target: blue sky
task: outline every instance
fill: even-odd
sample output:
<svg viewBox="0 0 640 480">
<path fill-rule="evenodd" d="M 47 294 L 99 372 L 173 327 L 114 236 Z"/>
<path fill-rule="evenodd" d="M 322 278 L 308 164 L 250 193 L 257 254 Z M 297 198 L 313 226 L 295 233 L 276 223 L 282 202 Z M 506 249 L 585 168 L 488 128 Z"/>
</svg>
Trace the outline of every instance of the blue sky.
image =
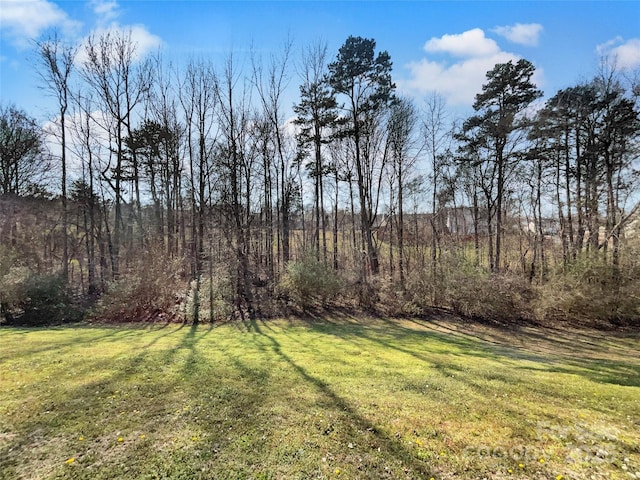
<svg viewBox="0 0 640 480">
<path fill-rule="evenodd" d="M 208 56 L 221 62 L 232 49 L 241 57 L 253 44 L 255 51 L 268 55 L 279 52 L 288 35 L 294 42 L 293 59 L 298 62 L 302 48 L 318 40 L 326 41 L 332 59 L 349 34 L 376 39 L 378 48 L 389 51 L 394 64 L 394 78 L 400 91 L 420 100 L 434 90 L 444 95 L 452 109 L 467 110 L 483 83 L 485 74 L 495 63 L 525 57 L 537 66 L 536 81 L 547 97 L 596 73 L 599 59 L 603 54 L 615 56 L 621 69 L 638 71 L 640 67 L 640 1 L 615 2 L 559 1 L 529 2 L 521 1 L 465 2 L 406 1 L 384 2 L 297 1 L 275 2 L 224 1 L 28 0 L 0 0 L 0 98 L 3 104 L 12 103 L 40 119 L 46 116 L 51 101 L 43 98 L 33 66 L 33 39 L 43 39 L 55 28 L 71 41 L 79 41 L 93 32 L 131 28 L 142 52 L 162 49 L 165 56 L 179 63 L 190 56 Z M 298 81 L 292 68 L 289 99 L 295 99 Z"/>
</svg>

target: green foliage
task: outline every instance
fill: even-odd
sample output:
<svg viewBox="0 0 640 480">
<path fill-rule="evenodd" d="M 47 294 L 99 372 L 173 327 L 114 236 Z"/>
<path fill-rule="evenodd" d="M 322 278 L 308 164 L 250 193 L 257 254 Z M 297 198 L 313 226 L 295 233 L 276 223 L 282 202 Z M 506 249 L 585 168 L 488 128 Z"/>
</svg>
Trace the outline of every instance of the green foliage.
<svg viewBox="0 0 640 480">
<path fill-rule="evenodd" d="M 330 74 L 329 81 L 335 91 L 348 96 L 357 104 L 357 111 L 364 112 L 374 111 L 385 105 L 391 100 L 395 86 L 391 78 L 392 62 L 387 51 L 379 52 L 376 57 L 375 53 L 376 41 L 368 38 L 349 36 L 339 51 L 336 60 L 328 66 Z M 358 112 L 351 112 L 353 116 Z"/>
<path fill-rule="evenodd" d="M 315 50 L 310 50 L 305 72 L 305 80 L 300 86 L 300 102 L 293 107 L 296 117 L 293 123 L 301 127 L 297 137 L 299 145 L 305 146 L 323 143 L 323 129 L 334 126 L 338 120 L 337 103 L 335 97 L 335 93 L 330 87 L 325 73 L 324 60 L 326 52 L 325 48 L 319 47 Z M 317 175 L 323 172 L 312 172 Z"/>
<path fill-rule="evenodd" d="M 297 306 L 303 308 L 307 308 L 312 306 L 318 302 L 325 302 L 329 299 L 336 296 L 340 291 L 342 283 L 336 273 L 322 262 L 317 260 L 312 254 L 307 254 L 300 260 L 290 262 L 287 266 L 286 272 L 281 279 L 279 286 L 281 293 L 288 297 Z"/>
<path fill-rule="evenodd" d="M 74 307 L 71 299 L 68 294 L 67 286 L 63 277 L 59 275 L 30 275 L 24 285 L 24 299 L 19 305 L 23 311 L 18 323 L 25 325 L 46 325 L 79 320 L 82 316 L 78 309 Z"/>
<path fill-rule="evenodd" d="M 503 135 L 509 131 L 500 130 L 510 126 L 504 124 L 505 120 L 509 122 L 513 122 L 517 113 L 521 111 L 534 100 L 542 96 L 542 92 L 538 90 L 532 80 L 535 70 L 534 64 L 525 59 L 520 59 L 515 64 L 511 61 L 496 64 L 492 70 L 486 73 L 487 83 L 483 85 L 482 92 L 477 94 L 473 108 L 477 111 L 484 111 L 486 118 L 493 117 L 494 128 L 488 131 L 493 135 Z"/>
<path fill-rule="evenodd" d="M 8 324 L 32 325 L 30 326 L 53 324 L 78 320 L 81 316 L 79 309 L 74 306 L 72 300 L 69 296 L 65 282 L 61 276 L 54 274 L 41 275 L 34 273 L 27 267 L 21 264 L 19 256 L 14 250 L 0 245 L 0 322 Z"/>
<path fill-rule="evenodd" d="M 23 111 L 12 105 L 0 105 L 0 194 L 8 194 L 21 195 L 25 194 L 28 187 L 34 185 L 35 181 L 45 174 L 50 166 L 44 154 L 43 132 L 36 120 Z"/>
<path fill-rule="evenodd" d="M 189 294 L 186 304 L 186 320 L 193 322 L 197 319 L 200 322 L 210 322 L 226 320 L 233 314 L 234 308 L 234 293 L 233 282 L 225 269 L 220 268 L 209 278 L 203 276 L 200 282 L 194 281 L 191 282 Z"/>
</svg>

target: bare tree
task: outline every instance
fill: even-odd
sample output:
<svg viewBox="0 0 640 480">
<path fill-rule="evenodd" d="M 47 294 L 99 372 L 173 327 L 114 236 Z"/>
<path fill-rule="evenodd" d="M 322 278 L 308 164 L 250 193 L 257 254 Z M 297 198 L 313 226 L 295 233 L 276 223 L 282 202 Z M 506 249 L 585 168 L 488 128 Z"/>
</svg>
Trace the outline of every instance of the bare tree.
<svg viewBox="0 0 640 480">
<path fill-rule="evenodd" d="M 134 111 L 141 102 L 151 86 L 151 77 L 148 63 L 139 63 L 136 54 L 136 45 L 132 38 L 131 31 L 124 32 L 111 31 L 98 37 L 92 36 L 88 38 L 85 48 L 87 58 L 82 69 L 82 76 L 95 93 L 103 109 L 112 121 L 102 127 L 107 130 L 115 144 L 113 148 L 115 157 L 115 165 L 110 166 L 111 176 L 106 178 L 114 193 L 115 207 L 112 275 L 116 280 L 119 276 L 119 267 L 122 226 L 123 182 L 127 179 L 124 168 L 126 151 L 125 138 L 132 136 L 133 124 L 135 120 Z M 135 189 L 138 220 L 140 211 L 139 167 L 134 153 L 132 160 L 132 175 Z"/>
<path fill-rule="evenodd" d="M 69 105 L 70 87 L 69 82 L 78 50 L 78 46 L 64 45 L 56 33 L 52 38 L 42 42 L 37 42 L 37 49 L 39 64 L 38 73 L 45 91 L 56 99 L 57 103 L 60 126 L 61 168 L 61 189 L 63 241 L 62 274 L 64 281 L 68 282 L 69 274 L 68 225 L 67 192 L 67 155 L 66 116 Z"/>
<path fill-rule="evenodd" d="M 272 57 L 265 70 L 259 59 L 252 55 L 253 73 L 253 80 L 261 102 L 265 117 L 269 122 L 274 149 L 277 160 L 277 174 L 279 182 L 278 209 L 278 219 L 282 253 L 282 261 L 285 265 L 290 259 L 290 216 L 296 188 L 295 176 L 292 171 L 293 164 L 291 156 L 287 154 L 286 147 L 282 106 L 282 97 L 287 85 L 288 77 L 288 66 L 292 44 L 288 39 L 284 45 L 281 57 Z"/>
<path fill-rule="evenodd" d="M 96 164 L 101 152 L 101 144 L 94 136 L 95 121 L 92 116 L 92 100 L 87 96 L 79 92 L 74 96 L 75 112 L 71 125 L 72 133 L 75 140 L 71 146 L 76 157 L 81 162 L 82 172 L 82 182 L 85 188 L 79 188 L 77 192 L 77 199 L 82 207 L 85 236 L 85 246 L 87 254 L 88 289 L 89 295 L 95 295 L 101 289 L 105 288 L 106 255 L 101 255 L 100 260 L 100 288 L 97 280 L 96 241 L 100 247 L 104 241 L 101 234 L 101 223 L 97 192 L 94 183 L 96 179 Z"/>
<path fill-rule="evenodd" d="M 208 190 L 211 186 L 210 178 L 211 174 L 213 146 L 216 137 L 215 112 L 216 101 L 215 90 L 217 80 L 213 66 L 207 61 L 191 61 L 187 66 L 180 88 L 180 100 L 185 118 L 189 163 L 192 212 L 194 216 L 192 236 L 193 246 L 192 254 L 195 258 L 195 277 L 200 275 L 202 267 L 202 258 L 204 254 L 204 243 L 207 201 L 211 195 Z"/>
<path fill-rule="evenodd" d="M 432 175 L 431 210 L 432 214 L 431 219 L 432 235 L 431 242 L 431 258 L 432 274 L 435 278 L 438 245 L 440 237 L 440 231 L 438 223 L 439 212 L 438 203 L 439 185 L 444 182 L 443 173 L 444 167 L 442 163 L 451 141 L 451 129 L 448 123 L 447 113 L 445 109 L 446 99 L 434 91 L 426 100 L 422 126 L 425 139 L 425 147 L 429 157 Z"/>
<path fill-rule="evenodd" d="M 221 130 L 221 139 L 217 162 L 221 170 L 221 176 L 224 184 L 220 186 L 223 190 L 221 203 L 229 220 L 230 232 L 226 232 L 235 253 L 235 271 L 237 300 L 236 305 L 243 316 L 242 302 L 246 308 L 250 317 L 254 316 L 253 296 L 251 286 L 251 275 L 249 261 L 249 213 L 246 198 L 243 194 L 244 186 L 249 184 L 250 180 L 247 175 L 246 160 L 243 155 L 243 138 L 247 124 L 246 88 L 238 95 L 236 90 L 241 74 L 236 68 L 233 55 L 230 54 L 216 89 L 218 118 L 217 120 Z"/>
<path fill-rule="evenodd" d="M 417 110 L 412 102 L 406 98 L 398 98 L 391 107 L 388 123 L 387 139 L 389 146 L 392 167 L 397 186 L 397 213 L 398 217 L 397 228 L 398 252 L 398 266 L 401 288 L 404 288 L 405 280 L 405 271 L 404 240 L 405 231 L 404 220 L 404 189 L 410 169 L 415 162 L 420 149 L 419 141 L 415 136 L 418 119 Z"/>
</svg>

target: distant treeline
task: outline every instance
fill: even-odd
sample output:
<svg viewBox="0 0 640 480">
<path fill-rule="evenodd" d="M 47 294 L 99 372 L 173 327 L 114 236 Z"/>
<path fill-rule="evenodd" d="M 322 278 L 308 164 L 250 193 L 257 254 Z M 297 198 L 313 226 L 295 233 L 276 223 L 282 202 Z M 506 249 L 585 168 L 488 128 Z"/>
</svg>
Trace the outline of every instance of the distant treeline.
<svg viewBox="0 0 640 480">
<path fill-rule="evenodd" d="M 396 94 L 390 55 L 369 38 L 349 37 L 335 55 L 322 44 L 311 45 L 295 60 L 291 43 L 267 60 L 252 54 L 241 62 L 231 53 L 220 69 L 205 57 L 176 67 L 157 55 L 140 58 L 130 34 L 111 32 L 88 38 L 83 45 L 69 45 L 55 37 L 36 45 L 37 69 L 43 88 L 55 99 L 58 110 L 46 131 L 20 107 L 0 106 L 0 315 L 8 322 L 36 323 L 80 318 L 84 314 L 111 320 L 185 319 L 213 321 L 238 315 L 277 315 L 285 311 L 333 306 L 373 309 L 391 314 L 421 315 L 433 307 L 448 308 L 465 315 L 492 320 L 633 322 L 640 317 L 638 166 L 640 130 L 640 85 L 606 61 L 592 80 L 561 90 L 542 104 L 542 93 L 533 82 L 534 65 L 525 59 L 495 65 L 475 99 L 472 116 L 455 123 L 437 93 L 420 102 Z M 300 84 L 293 118 L 287 118 L 283 98 L 292 82 Z"/>
</svg>

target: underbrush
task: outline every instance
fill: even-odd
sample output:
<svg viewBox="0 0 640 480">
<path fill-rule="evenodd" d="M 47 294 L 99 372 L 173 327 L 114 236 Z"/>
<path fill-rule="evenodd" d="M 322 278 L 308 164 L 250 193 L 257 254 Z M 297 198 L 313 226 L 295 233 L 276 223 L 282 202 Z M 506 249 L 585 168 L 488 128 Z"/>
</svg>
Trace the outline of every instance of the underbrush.
<svg viewBox="0 0 640 480">
<path fill-rule="evenodd" d="M 154 251 L 147 251 L 120 279 L 109 284 L 106 291 L 97 301 L 90 312 L 90 317 L 95 320 L 116 322 L 156 320 L 164 318 L 170 320 L 182 317 L 181 308 L 188 283 L 184 270 L 184 264 L 182 260 L 168 258 L 164 255 Z"/>
<path fill-rule="evenodd" d="M 188 296 L 185 307 L 185 318 L 189 321 L 195 323 L 202 321 L 206 321 L 211 323 L 228 319 L 233 314 L 234 304 L 234 290 L 233 286 L 234 282 L 226 269 L 218 268 L 208 276 L 191 282 Z"/>
<path fill-rule="evenodd" d="M 627 265 L 617 270 L 612 267 L 590 259 L 582 259 L 574 263 L 565 271 L 552 272 L 541 284 L 532 283 L 521 274 L 511 272 L 489 273 L 459 258 L 449 258 L 440 260 L 434 277 L 432 269 L 412 272 L 407 278 L 406 301 L 400 313 L 420 314 L 432 307 L 445 308 L 466 317 L 500 323 L 536 322 L 547 324 L 556 324 L 560 322 L 601 327 L 635 325 L 640 324 L 640 265 Z"/>
<path fill-rule="evenodd" d="M 32 273 L 26 269 L 13 278 L 17 281 L 12 285 L 10 301 L 4 302 L 1 309 L 0 322 L 8 325 L 37 326 L 51 325 L 77 321 L 81 319 L 83 315 L 82 308 L 72 297 L 63 278 L 58 275 L 40 275 Z"/>
<path fill-rule="evenodd" d="M 429 263 L 420 268 L 409 269 L 402 284 L 397 275 L 366 275 L 364 271 L 349 269 L 337 272 L 310 253 L 289 263 L 278 281 L 251 281 L 253 309 L 259 317 L 276 317 L 284 314 L 329 311 L 336 309 L 392 316 L 420 316 L 428 314 L 434 309 L 444 309 L 470 319 L 502 324 L 537 323 L 552 325 L 572 324 L 605 328 L 615 328 L 640 325 L 640 255 L 626 257 L 623 266 L 616 268 L 598 258 L 583 257 L 532 282 L 526 275 L 511 271 L 490 273 L 455 252 L 445 252 L 434 266 Z M 99 297 L 87 298 L 91 305 L 72 295 L 60 275 L 40 275 L 23 265 L 8 250 L 0 260 L 0 323 L 41 326 L 80 320 L 86 313 L 91 320 L 111 322 L 138 321 L 161 321 L 216 322 L 231 318 L 243 307 L 240 301 L 235 273 L 227 264 L 205 273 L 198 280 L 189 280 L 189 264 L 185 258 L 170 258 L 152 249 L 132 263 Z"/>
<path fill-rule="evenodd" d="M 22 263 L 18 254 L 12 250 L 0 245 L 0 324 L 30 326 L 39 326 L 64 323 L 80 320 L 83 313 L 81 307 L 71 294 L 63 277 L 59 274 L 42 274 L 30 266 Z"/>
<path fill-rule="evenodd" d="M 304 310 L 319 305 L 325 304 L 336 297 L 342 289 L 343 281 L 334 270 L 315 258 L 312 254 L 307 254 L 302 259 L 289 262 L 285 273 L 278 284 L 278 292 L 279 296 L 291 302 L 294 306 Z"/>
<path fill-rule="evenodd" d="M 534 318 L 533 305 L 537 292 L 522 276 L 505 273 L 488 273 L 461 259 L 452 257 L 442 261 L 436 266 L 435 277 L 431 269 L 410 274 L 407 282 L 408 304 L 405 308 L 421 311 L 432 307 L 447 308 L 460 315 L 473 318 L 498 322 L 511 321 L 530 321 Z"/>
<path fill-rule="evenodd" d="M 294 304 L 304 308 L 335 304 L 339 294 L 340 305 L 355 310 L 394 316 L 420 316 L 431 312 L 433 308 L 444 309 L 466 318 L 500 324 L 537 323 L 550 325 L 573 324 L 604 328 L 621 327 L 640 324 L 640 261 L 629 262 L 617 270 L 598 259 L 583 258 L 573 263 L 569 268 L 549 273 L 543 282 L 537 283 L 519 273 L 511 271 L 491 273 L 460 256 L 453 254 L 444 254 L 433 269 L 431 265 L 408 271 L 403 286 L 397 277 L 391 278 L 383 275 L 363 277 L 341 272 L 340 277 L 312 257 L 299 262 L 291 262 L 280 286 Z"/>
<path fill-rule="evenodd" d="M 596 326 L 601 324 L 625 325 L 640 324 L 640 268 L 637 264 L 618 271 L 611 266 L 583 260 L 573 264 L 566 272 L 556 272 L 543 284 L 537 287 L 539 292 L 538 299 L 535 303 L 536 317 L 541 321 L 549 322 L 568 321 Z"/>
</svg>

